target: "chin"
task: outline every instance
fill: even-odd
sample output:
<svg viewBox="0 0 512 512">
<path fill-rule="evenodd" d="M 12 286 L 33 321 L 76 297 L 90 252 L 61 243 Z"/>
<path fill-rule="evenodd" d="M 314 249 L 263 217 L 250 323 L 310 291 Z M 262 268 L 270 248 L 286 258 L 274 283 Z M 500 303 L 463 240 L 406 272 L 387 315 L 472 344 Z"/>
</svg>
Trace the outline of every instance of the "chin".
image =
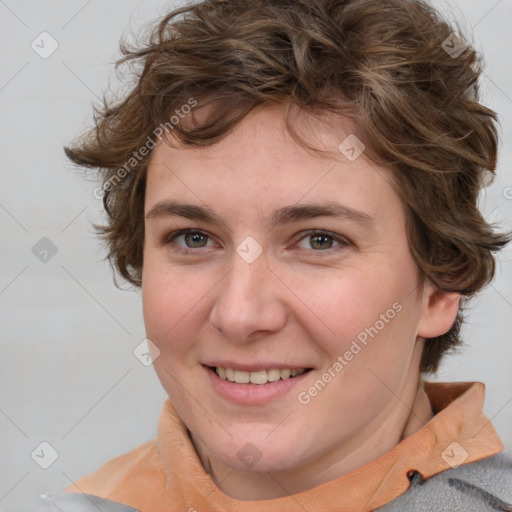
<svg viewBox="0 0 512 512">
<path fill-rule="evenodd" d="M 261 473 L 289 471 L 294 469 L 300 465 L 299 454 L 295 452 L 297 444 L 290 443 L 277 449 L 274 443 L 269 439 L 265 441 L 254 441 L 237 442 L 236 446 L 228 448 L 220 452 L 214 451 L 213 454 L 227 466 L 236 471 L 247 471 L 255 473 Z"/>
</svg>

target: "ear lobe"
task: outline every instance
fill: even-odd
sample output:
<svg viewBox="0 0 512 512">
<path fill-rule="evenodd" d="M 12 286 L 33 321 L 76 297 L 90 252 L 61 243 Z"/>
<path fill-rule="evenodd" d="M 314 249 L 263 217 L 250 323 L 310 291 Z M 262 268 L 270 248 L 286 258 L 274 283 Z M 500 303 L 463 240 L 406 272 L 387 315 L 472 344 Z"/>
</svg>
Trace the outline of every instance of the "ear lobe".
<svg viewBox="0 0 512 512">
<path fill-rule="evenodd" d="M 444 334 L 449 331 L 456 319 L 461 297 L 460 293 L 454 292 L 446 292 L 438 289 L 433 284 L 429 283 L 426 287 L 425 292 L 425 302 L 422 316 L 418 325 L 418 335 L 424 338 L 433 338 Z"/>
</svg>

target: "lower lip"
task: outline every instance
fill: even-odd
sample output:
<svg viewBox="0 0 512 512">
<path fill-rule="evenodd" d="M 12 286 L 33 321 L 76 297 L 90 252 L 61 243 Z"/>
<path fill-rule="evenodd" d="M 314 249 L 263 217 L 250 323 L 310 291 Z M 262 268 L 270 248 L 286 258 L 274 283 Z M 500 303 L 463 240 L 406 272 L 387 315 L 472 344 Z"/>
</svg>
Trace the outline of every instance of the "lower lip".
<svg viewBox="0 0 512 512">
<path fill-rule="evenodd" d="M 219 377 L 215 371 L 205 366 L 204 367 L 209 376 L 213 387 L 216 392 L 225 398 L 235 403 L 242 405 L 263 405 L 285 394 L 305 381 L 311 370 L 292 378 L 270 382 L 266 384 L 242 384 L 230 382 Z"/>
</svg>

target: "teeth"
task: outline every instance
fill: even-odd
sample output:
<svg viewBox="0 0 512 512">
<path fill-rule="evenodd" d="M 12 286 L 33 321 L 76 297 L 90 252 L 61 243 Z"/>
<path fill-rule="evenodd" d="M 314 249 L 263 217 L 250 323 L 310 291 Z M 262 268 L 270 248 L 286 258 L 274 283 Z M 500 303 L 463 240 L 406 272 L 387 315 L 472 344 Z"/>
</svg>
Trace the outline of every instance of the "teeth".
<svg viewBox="0 0 512 512">
<path fill-rule="evenodd" d="M 234 381 L 241 384 L 250 382 L 250 373 L 248 372 L 236 370 L 234 372 Z"/>
<path fill-rule="evenodd" d="M 290 378 L 291 372 L 291 370 L 290 369 L 286 369 L 284 370 L 280 370 L 280 375 L 281 379 L 285 380 L 289 378 Z"/>
<path fill-rule="evenodd" d="M 263 384 L 267 383 L 267 374 L 266 370 L 260 370 L 262 371 L 250 372 L 241 372 L 239 373 L 247 374 L 251 383 L 254 384 Z M 237 382 L 241 382 L 239 381 L 237 380 Z"/>
<path fill-rule="evenodd" d="M 218 376 L 225 380 L 242 384 L 246 384 L 251 383 L 260 385 L 279 380 L 286 380 L 301 374 L 305 372 L 305 369 L 276 369 L 262 370 L 250 372 L 230 369 L 230 368 L 217 367 L 215 370 Z"/>
<path fill-rule="evenodd" d="M 278 369 L 269 369 L 271 370 L 267 370 L 267 381 L 271 382 L 276 381 L 280 379 L 280 370 Z"/>
</svg>

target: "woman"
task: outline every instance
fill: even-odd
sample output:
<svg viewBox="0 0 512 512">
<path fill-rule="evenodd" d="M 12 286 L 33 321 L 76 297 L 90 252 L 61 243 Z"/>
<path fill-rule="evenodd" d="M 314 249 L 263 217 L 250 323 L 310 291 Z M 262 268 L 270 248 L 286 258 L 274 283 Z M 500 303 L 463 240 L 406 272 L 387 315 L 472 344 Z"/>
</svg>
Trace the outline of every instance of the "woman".
<svg viewBox="0 0 512 512">
<path fill-rule="evenodd" d="M 111 263 L 123 278 L 141 289 L 148 345 L 158 377 L 169 396 L 161 412 L 157 438 L 113 460 L 68 487 L 52 504 L 62 508 L 155 512 L 163 510 L 276 511 L 512 510 L 512 460 L 483 411 L 484 387 L 481 383 L 428 383 L 424 376 L 436 371 L 444 354 L 458 345 L 464 303 L 489 282 L 494 273 L 494 253 L 511 241 L 510 234 L 493 232 L 476 207 L 478 193 L 497 165 L 496 114 L 478 102 L 479 59 L 466 41 L 425 2 L 397 0 L 286 0 L 208 0 L 175 11 L 163 18 L 143 48 L 124 49 L 123 61 L 142 63 L 130 94 L 98 112 L 95 129 L 65 152 L 75 164 L 104 170 L 102 193 L 109 224 L 97 227 L 109 245 Z"/>
</svg>

